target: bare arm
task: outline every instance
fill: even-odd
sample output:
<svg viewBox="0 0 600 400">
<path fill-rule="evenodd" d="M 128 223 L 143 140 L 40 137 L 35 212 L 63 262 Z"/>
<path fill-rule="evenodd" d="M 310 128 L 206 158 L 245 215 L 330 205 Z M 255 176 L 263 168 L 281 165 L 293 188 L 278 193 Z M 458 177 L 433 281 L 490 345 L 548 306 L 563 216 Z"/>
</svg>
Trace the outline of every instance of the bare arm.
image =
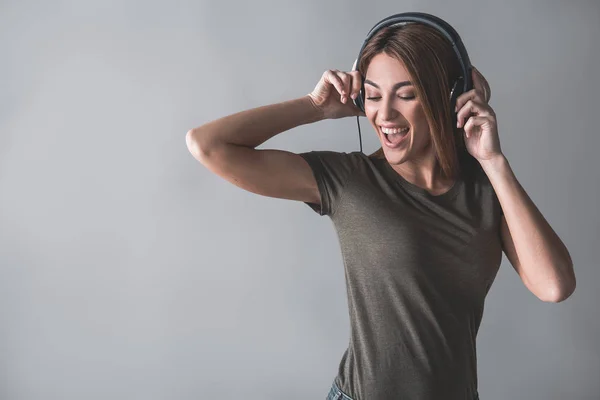
<svg viewBox="0 0 600 400">
<path fill-rule="evenodd" d="M 502 156 L 495 159 L 481 163 L 495 190 L 505 215 L 502 220 L 501 229 L 503 250 L 514 268 L 528 289 L 543 301 L 558 302 L 565 300 L 575 291 L 576 281 L 571 257 L 566 247 L 522 187 L 515 176 L 506 158 Z"/>
<path fill-rule="evenodd" d="M 307 162 L 297 154 L 281 150 L 260 150 L 254 149 L 273 136 L 301 125 L 318 121 L 323 119 L 323 115 L 308 96 L 297 99 L 247 110 L 221 118 L 189 131 L 186 137 L 187 146 L 192 155 L 212 172 L 241 188 L 260 195 L 320 204 L 320 197 L 316 181 Z"/>
<path fill-rule="evenodd" d="M 354 115 L 365 115 L 347 100 L 349 95 L 360 91 L 360 81 L 352 80 L 353 75 L 337 71 L 327 70 L 323 75 L 312 93 L 296 99 L 242 111 L 207 123 L 187 132 L 186 139 L 187 146 L 192 155 L 211 171 L 243 189 L 266 196 L 296 200 L 320 204 L 320 195 L 315 177 L 308 163 L 300 156 L 291 152 L 280 150 L 257 150 L 256 147 L 278 134 L 298 126 L 330 118 L 338 118 Z M 343 98 L 337 98 L 336 90 Z"/>
</svg>

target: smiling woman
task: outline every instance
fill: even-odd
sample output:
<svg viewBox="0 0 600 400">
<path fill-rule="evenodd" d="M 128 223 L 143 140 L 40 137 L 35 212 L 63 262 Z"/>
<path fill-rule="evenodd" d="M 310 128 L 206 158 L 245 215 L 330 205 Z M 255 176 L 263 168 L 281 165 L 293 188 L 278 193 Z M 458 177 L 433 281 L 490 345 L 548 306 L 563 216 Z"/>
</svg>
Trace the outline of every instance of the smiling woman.
<svg viewBox="0 0 600 400">
<path fill-rule="evenodd" d="M 301 98 L 244 111 L 205 124 L 186 133 L 187 148 L 207 168 L 240 187 L 261 195 L 303 201 L 319 215 L 327 215 L 334 223 L 342 253 L 346 281 L 351 329 L 349 346 L 342 357 L 328 398 L 349 400 L 442 399 L 478 400 L 476 338 L 483 314 L 484 302 L 500 266 L 503 250 L 528 287 L 543 300 L 560 301 L 574 290 L 574 280 L 567 250 L 517 183 L 500 149 L 494 113 L 483 94 L 484 84 L 461 51 L 460 63 L 451 42 L 431 26 L 416 23 L 381 28 L 367 41 L 355 71 L 326 70 L 311 93 Z M 256 150 L 267 139 L 300 125 L 327 119 L 366 115 L 383 147 L 370 156 L 359 152 L 311 151 L 298 154 L 280 150 Z M 455 92 L 461 79 L 465 85 Z"/>
</svg>

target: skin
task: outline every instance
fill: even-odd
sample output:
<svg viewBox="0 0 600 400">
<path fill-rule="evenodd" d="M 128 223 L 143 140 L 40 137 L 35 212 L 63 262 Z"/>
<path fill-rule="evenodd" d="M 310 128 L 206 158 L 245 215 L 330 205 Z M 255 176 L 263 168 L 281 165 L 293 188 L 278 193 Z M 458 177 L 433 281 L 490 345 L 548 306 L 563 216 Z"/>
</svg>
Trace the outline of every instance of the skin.
<svg viewBox="0 0 600 400">
<path fill-rule="evenodd" d="M 438 165 L 433 148 L 431 144 L 430 129 L 421 104 L 411 83 L 411 78 L 404 65 L 401 61 L 384 53 L 380 53 L 372 59 L 367 69 L 364 83 L 365 89 L 365 114 L 378 136 L 386 158 L 394 170 L 408 181 L 427 190 L 433 194 L 440 194 L 450 189 L 455 181 L 441 180 Z M 410 126 L 409 137 L 397 148 L 391 149 L 384 144 L 385 135 L 381 129 L 381 125 Z"/>
</svg>

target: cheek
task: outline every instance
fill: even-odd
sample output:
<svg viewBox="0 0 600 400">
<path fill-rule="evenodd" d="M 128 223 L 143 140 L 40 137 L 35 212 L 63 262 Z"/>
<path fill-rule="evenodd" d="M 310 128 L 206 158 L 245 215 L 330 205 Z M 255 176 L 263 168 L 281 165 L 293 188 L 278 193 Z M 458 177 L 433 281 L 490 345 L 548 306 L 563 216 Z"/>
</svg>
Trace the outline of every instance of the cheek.
<svg viewBox="0 0 600 400">
<path fill-rule="evenodd" d="M 424 112 L 421 107 L 415 107 L 408 111 L 407 112 L 406 116 L 410 123 L 414 126 L 420 129 L 428 129 L 428 123 Z"/>
<path fill-rule="evenodd" d="M 367 116 L 375 114 L 377 110 L 377 106 L 371 101 L 368 101 L 364 102 L 365 113 Z"/>
</svg>

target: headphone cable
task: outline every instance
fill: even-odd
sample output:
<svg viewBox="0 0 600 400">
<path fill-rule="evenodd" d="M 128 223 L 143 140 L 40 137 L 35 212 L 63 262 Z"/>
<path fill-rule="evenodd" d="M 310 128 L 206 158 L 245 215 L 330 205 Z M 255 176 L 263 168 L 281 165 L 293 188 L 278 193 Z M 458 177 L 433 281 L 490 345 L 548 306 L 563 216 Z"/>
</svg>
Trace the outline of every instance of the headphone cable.
<svg viewBox="0 0 600 400">
<path fill-rule="evenodd" d="M 356 116 L 357 120 L 358 129 L 359 135 L 360 151 L 361 153 L 363 152 L 362 145 L 362 140 L 360 126 L 359 120 L 359 116 Z"/>
</svg>

